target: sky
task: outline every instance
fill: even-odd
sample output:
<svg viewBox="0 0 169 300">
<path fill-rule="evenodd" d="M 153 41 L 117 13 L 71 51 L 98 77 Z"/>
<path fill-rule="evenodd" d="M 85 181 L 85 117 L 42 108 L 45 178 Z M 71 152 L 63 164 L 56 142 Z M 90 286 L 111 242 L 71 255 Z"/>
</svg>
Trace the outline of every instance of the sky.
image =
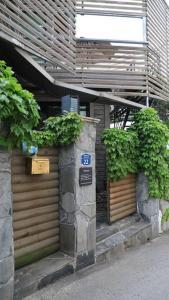
<svg viewBox="0 0 169 300">
<path fill-rule="evenodd" d="M 140 41 L 144 41 L 144 34 L 143 23 L 141 19 L 133 18 L 112 17 L 108 16 L 109 17 L 101 16 L 103 17 L 98 16 L 82 15 L 78 15 L 77 17 L 76 30 L 76 35 L 78 38 L 83 37 L 87 38 L 106 39 L 119 40 Z M 169 6 L 169 0 L 165 0 L 168 4 Z"/>
<path fill-rule="evenodd" d="M 124 40 L 131 40 L 142 41 L 143 39 L 143 23 L 141 19 L 121 17 L 99 16 L 82 15 L 78 15 L 77 18 L 76 29 L 77 27 L 77 33 L 76 34 L 78 38 L 82 37 L 89 38 L 103 39 Z"/>
</svg>

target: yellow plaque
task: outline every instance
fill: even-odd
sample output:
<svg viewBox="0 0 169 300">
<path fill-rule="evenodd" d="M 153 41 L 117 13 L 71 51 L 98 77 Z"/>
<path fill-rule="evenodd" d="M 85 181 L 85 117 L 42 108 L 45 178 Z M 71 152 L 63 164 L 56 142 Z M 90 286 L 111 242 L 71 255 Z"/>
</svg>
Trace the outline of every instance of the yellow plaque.
<svg viewBox="0 0 169 300">
<path fill-rule="evenodd" d="M 33 157 L 27 157 L 27 170 L 29 174 L 36 175 L 45 174 L 49 174 L 50 170 L 50 165 L 49 158 L 45 157 L 40 157 L 37 156 Z"/>
</svg>

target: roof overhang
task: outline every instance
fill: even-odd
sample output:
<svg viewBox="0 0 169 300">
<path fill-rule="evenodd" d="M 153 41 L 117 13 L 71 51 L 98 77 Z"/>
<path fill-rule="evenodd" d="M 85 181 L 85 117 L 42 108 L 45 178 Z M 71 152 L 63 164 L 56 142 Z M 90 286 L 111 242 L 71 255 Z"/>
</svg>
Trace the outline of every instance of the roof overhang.
<svg viewBox="0 0 169 300">
<path fill-rule="evenodd" d="M 55 80 L 51 75 L 32 58 L 30 53 L 16 46 L 14 46 L 10 43 L 5 42 L 5 40 L 0 40 L 0 58 L 6 61 L 13 69 L 18 75 L 26 79 L 40 87 L 44 90 L 53 94 L 58 98 L 62 96 L 70 94 L 73 95 L 78 95 L 81 101 L 94 102 L 111 105 L 118 105 L 139 108 L 144 108 L 145 106 L 141 104 L 119 97 L 110 94 L 106 92 L 101 92 L 89 89 Z"/>
</svg>

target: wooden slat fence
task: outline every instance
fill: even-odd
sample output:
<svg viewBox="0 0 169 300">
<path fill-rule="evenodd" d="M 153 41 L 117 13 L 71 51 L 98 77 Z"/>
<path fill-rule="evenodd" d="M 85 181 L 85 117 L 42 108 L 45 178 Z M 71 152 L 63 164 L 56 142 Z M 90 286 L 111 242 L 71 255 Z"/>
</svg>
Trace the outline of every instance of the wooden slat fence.
<svg viewBox="0 0 169 300">
<path fill-rule="evenodd" d="M 58 153 L 57 149 L 41 149 L 39 155 L 50 157 L 50 174 L 42 175 L 27 175 L 26 168 L 26 158 L 19 152 L 14 150 L 12 157 L 12 181 L 13 203 L 13 216 L 14 238 L 14 242 L 16 266 L 21 266 L 31 262 L 35 259 L 43 257 L 43 256 L 54 252 L 59 249 L 59 186 L 58 163 Z"/>
<path fill-rule="evenodd" d="M 109 201 L 108 205 L 109 219 L 109 223 L 111 223 L 118 220 L 128 216 L 136 212 L 137 211 L 136 198 L 136 176 L 134 175 L 128 175 L 128 176 L 121 180 L 116 182 L 110 182 L 109 185 Z"/>
<path fill-rule="evenodd" d="M 31 0 L 27 1 L 17 0 L 2 0 L 0 3 L 0 31 L 5 34 L 11 37 L 11 41 L 23 48 L 33 51 L 38 55 L 50 61 L 55 65 L 57 65 L 69 71 L 73 71 L 75 64 L 75 0 L 65 1 L 67 0 Z"/>
</svg>

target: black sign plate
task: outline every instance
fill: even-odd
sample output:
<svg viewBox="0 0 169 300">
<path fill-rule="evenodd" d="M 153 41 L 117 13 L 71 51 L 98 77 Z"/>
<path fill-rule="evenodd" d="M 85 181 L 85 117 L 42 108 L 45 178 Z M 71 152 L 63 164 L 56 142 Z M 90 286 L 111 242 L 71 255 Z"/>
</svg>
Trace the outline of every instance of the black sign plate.
<svg viewBox="0 0 169 300">
<path fill-rule="evenodd" d="M 79 170 L 79 185 L 82 186 L 91 185 L 92 183 L 92 167 L 81 167 Z"/>
</svg>

